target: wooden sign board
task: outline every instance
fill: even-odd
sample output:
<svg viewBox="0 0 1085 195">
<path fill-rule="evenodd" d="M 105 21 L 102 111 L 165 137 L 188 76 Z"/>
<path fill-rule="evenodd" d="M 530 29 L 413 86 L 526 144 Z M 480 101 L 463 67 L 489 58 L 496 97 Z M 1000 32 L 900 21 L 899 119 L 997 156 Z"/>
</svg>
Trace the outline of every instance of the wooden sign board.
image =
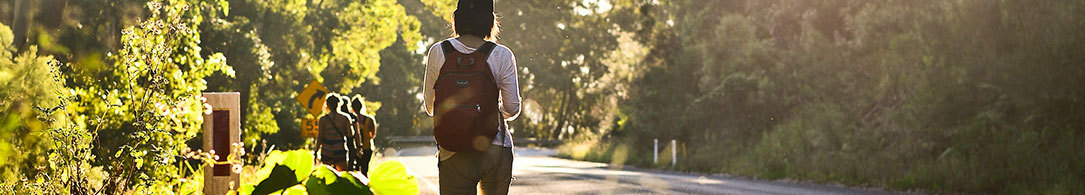
<svg viewBox="0 0 1085 195">
<path fill-rule="evenodd" d="M 319 116 L 322 112 L 322 108 L 324 105 L 325 98 L 328 94 L 328 90 L 319 82 L 314 80 L 305 87 L 299 94 L 296 99 L 300 103 L 314 116 Z"/>
<path fill-rule="evenodd" d="M 237 92 L 208 92 L 203 94 L 212 108 L 211 114 L 203 115 L 204 121 L 202 126 L 203 136 L 203 151 L 209 151 L 214 150 L 220 162 L 225 161 L 232 150 L 232 143 L 240 142 L 240 94 Z M 231 189 L 237 189 L 240 183 L 239 174 L 232 171 L 230 165 L 204 165 L 204 194 L 224 194 Z"/>
</svg>

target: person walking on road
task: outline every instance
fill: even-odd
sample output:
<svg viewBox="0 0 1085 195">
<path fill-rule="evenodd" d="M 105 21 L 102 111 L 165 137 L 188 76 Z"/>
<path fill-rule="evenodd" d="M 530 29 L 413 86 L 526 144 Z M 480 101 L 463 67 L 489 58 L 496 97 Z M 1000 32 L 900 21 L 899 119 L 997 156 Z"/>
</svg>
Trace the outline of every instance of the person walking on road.
<svg viewBox="0 0 1085 195">
<path fill-rule="evenodd" d="M 323 164 L 329 165 L 340 171 L 346 171 L 350 170 L 348 163 L 348 146 L 349 136 L 353 126 L 350 118 L 347 113 L 342 112 L 340 108 L 344 102 L 343 102 L 338 94 L 333 93 L 328 95 L 326 99 L 324 108 L 325 114 L 318 119 L 318 128 L 317 143 L 318 147 L 315 152 L 318 160 Z"/>
<path fill-rule="evenodd" d="M 499 29 L 492 0 L 460 0 L 453 14 L 453 37 L 432 46 L 429 50 L 423 88 L 425 112 L 434 117 L 434 136 L 438 143 L 439 190 L 441 194 L 476 194 L 479 188 L 483 194 L 507 194 L 512 180 L 513 144 L 507 121 L 515 119 L 519 115 L 521 98 L 519 94 L 515 57 L 508 47 L 495 43 Z"/>
<path fill-rule="evenodd" d="M 371 161 L 373 153 L 373 145 L 372 141 L 375 136 L 376 129 L 379 125 L 375 120 L 374 116 L 367 114 L 367 110 L 364 104 L 364 100 L 360 95 L 356 95 L 351 98 L 350 105 L 352 113 L 355 117 L 355 129 L 359 129 L 359 133 L 355 140 L 362 140 L 361 149 L 362 153 L 358 162 L 358 167 L 354 169 L 361 171 L 360 172 L 364 175 L 368 176 L 369 161 Z"/>
</svg>

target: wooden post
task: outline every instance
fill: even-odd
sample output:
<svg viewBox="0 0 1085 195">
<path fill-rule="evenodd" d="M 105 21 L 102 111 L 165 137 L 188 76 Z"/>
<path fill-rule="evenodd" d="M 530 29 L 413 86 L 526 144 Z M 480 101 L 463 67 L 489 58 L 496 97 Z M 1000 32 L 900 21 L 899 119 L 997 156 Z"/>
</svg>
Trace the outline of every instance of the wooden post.
<svg viewBox="0 0 1085 195">
<path fill-rule="evenodd" d="M 203 150 L 209 152 L 213 150 L 218 157 L 218 161 L 226 161 L 231 151 L 232 143 L 240 142 L 240 94 L 237 92 L 205 92 L 203 95 L 212 108 L 211 114 L 204 115 L 203 130 Z M 232 171 L 230 165 L 205 165 L 204 168 L 204 194 L 225 194 L 231 189 L 237 189 L 239 185 L 239 174 Z"/>
</svg>

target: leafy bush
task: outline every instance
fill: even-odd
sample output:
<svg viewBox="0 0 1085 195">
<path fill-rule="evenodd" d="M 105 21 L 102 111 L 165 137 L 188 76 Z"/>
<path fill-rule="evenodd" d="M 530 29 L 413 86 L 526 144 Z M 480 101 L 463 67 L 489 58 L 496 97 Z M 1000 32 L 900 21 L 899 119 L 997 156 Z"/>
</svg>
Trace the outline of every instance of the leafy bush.
<svg viewBox="0 0 1085 195">
<path fill-rule="evenodd" d="M 192 174 L 181 169 L 189 164 L 184 160 L 184 142 L 195 135 L 199 128 L 204 110 L 210 110 L 198 95 L 205 87 L 204 77 L 218 70 L 233 75 L 220 53 L 205 58 L 198 47 L 198 32 L 192 26 L 200 21 L 200 8 L 190 8 L 187 2 L 175 1 L 165 4 L 155 1 L 146 4 L 150 11 L 150 17 L 122 30 L 120 50 L 108 52 L 107 60 L 110 66 L 100 67 L 94 59 L 72 63 L 55 62 L 50 56 L 37 56 L 37 47 L 31 46 L 16 58 L 10 29 L 4 26 L 0 32 L 3 38 L 3 59 L 7 60 L 0 69 L 0 85 L 5 85 L 0 94 L 0 108 L 4 109 L 2 134 L 5 139 L 0 145 L 4 181 L 5 190 L 12 190 L 16 193 L 71 193 L 76 194 L 136 192 L 144 193 L 174 191 L 183 192 L 200 187 L 186 184 L 184 177 Z"/>
</svg>

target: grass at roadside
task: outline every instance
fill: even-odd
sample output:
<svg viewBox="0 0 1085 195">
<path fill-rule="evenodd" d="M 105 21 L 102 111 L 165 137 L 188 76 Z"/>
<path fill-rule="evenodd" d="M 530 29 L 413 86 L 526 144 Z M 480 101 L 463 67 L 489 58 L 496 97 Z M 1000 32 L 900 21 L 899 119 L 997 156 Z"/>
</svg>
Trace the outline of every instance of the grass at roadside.
<svg viewBox="0 0 1085 195">
<path fill-rule="evenodd" d="M 652 143 L 633 138 L 622 138 L 606 140 L 590 139 L 569 142 L 557 148 L 558 157 L 605 163 L 618 167 L 627 166 L 665 170 L 731 175 L 771 180 L 785 179 L 824 184 L 840 184 L 850 186 L 886 188 L 897 190 L 915 190 L 936 192 L 1073 194 L 1084 190 L 1079 176 L 1083 155 L 1065 155 L 1081 153 L 1080 149 L 1085 147 L 1078 135 L 1064 136 L 1051 142 L 1044 142 L 1043 133 L 999 132 L 972 129 L 960 130 L 967 133 L 983 133 L 984 135 L 961 135 L 980 137 L 928 155 L 918 138 L 870 131 L 854 130 L 803 128 L 808 126 L 795 122 L 765 133 L 757 139 L 743 143 L 689 144 L 689 150 L 685 156 L 680 151 L 677 166 L 670 166 L 670 148 L 661 141 L 659 163 L 652 164 Z"/>
</svg>

